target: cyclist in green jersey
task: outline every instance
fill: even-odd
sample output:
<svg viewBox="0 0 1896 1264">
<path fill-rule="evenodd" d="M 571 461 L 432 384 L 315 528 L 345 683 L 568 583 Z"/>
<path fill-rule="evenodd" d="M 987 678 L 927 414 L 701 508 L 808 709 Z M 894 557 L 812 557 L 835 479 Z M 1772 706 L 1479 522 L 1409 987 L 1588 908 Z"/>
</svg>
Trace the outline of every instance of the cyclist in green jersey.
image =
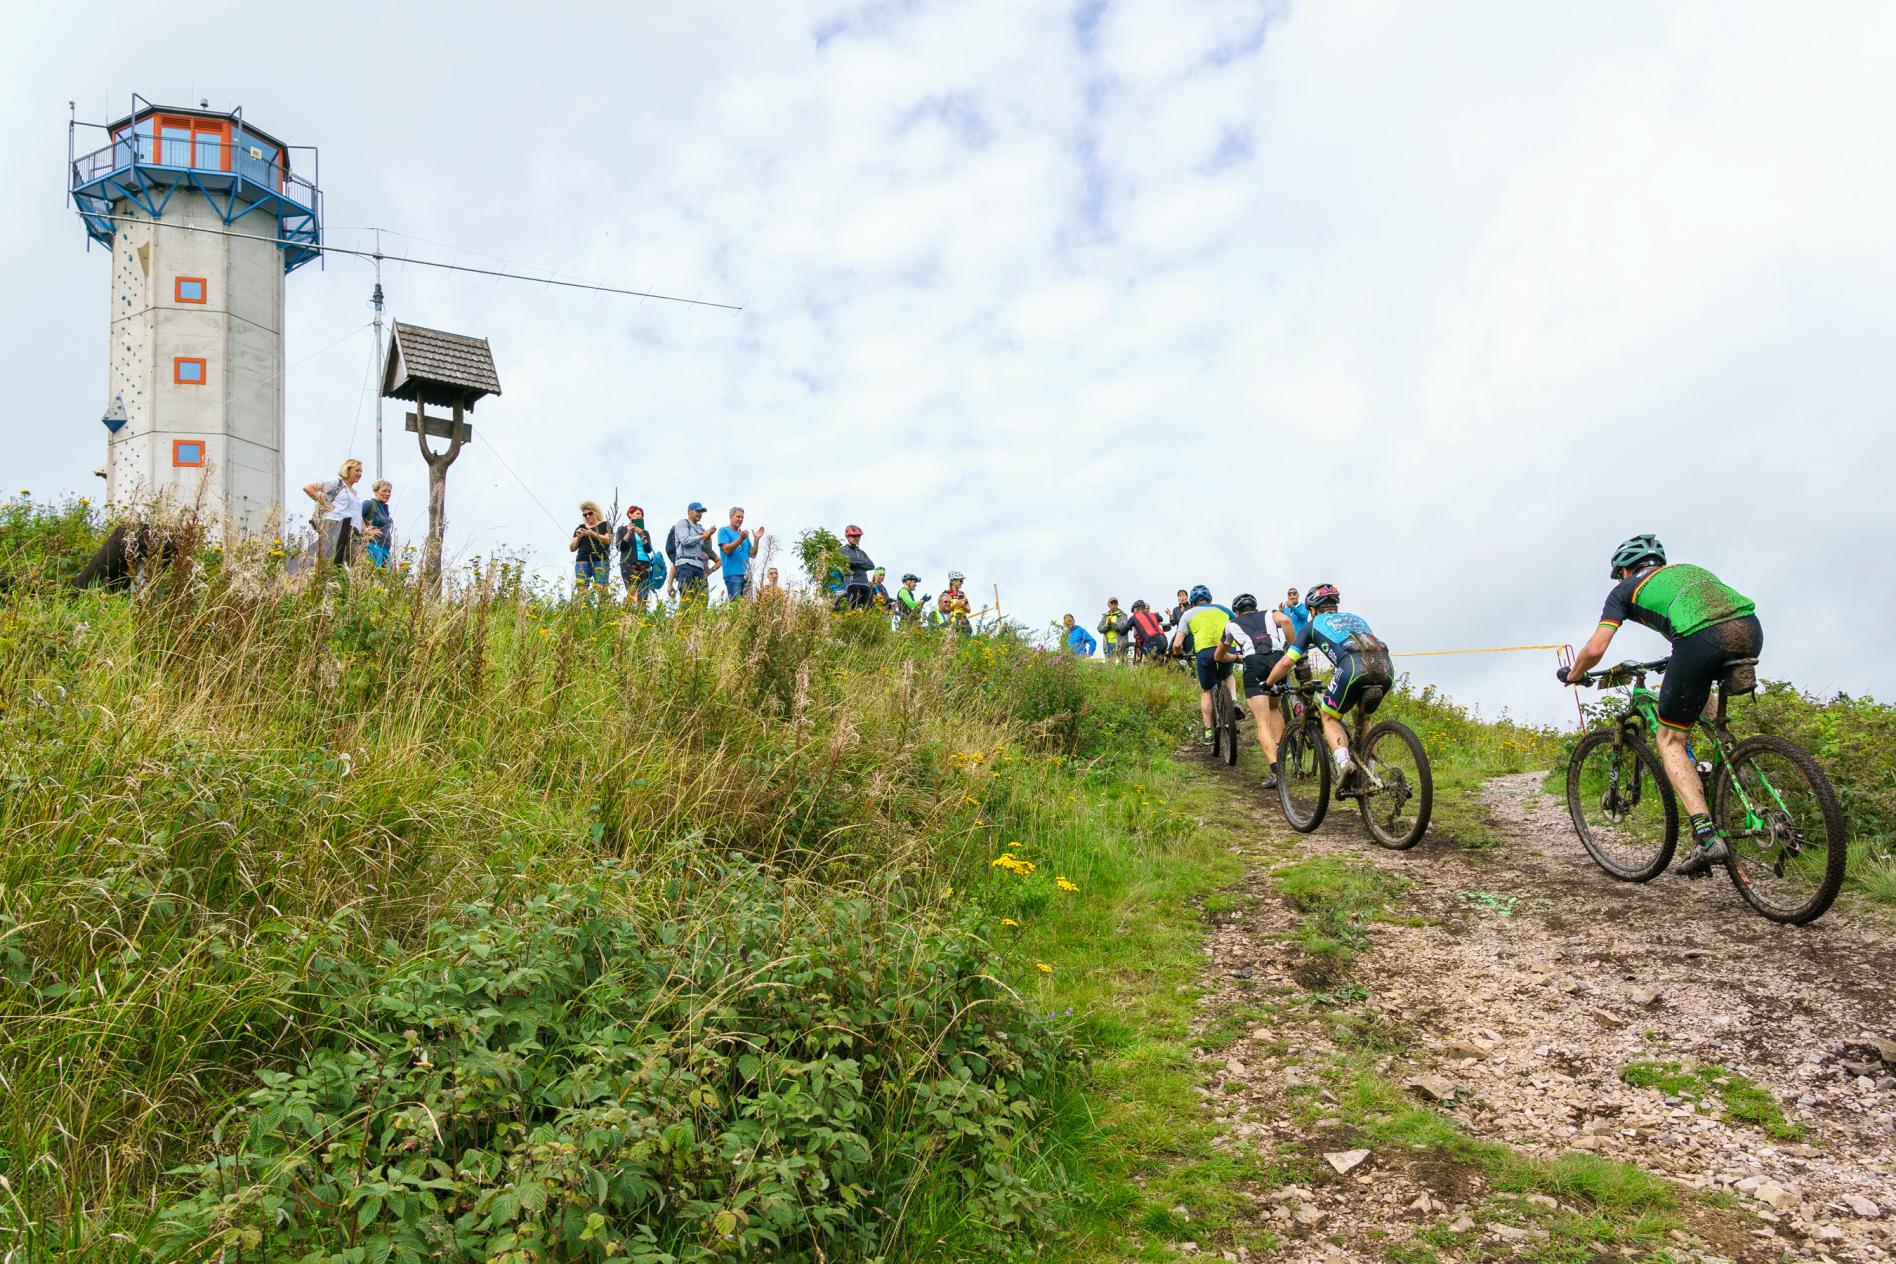
<svg viewBox="0 0 1896 1264">
<path fill-rule="evenodd" d="M 1671 652 L 1657 710 L 1660 726 L 1656 742 L 1670 782 L 1689 814 L 1697 850 L 1677 871 L 1686 876 L 1701 876 L 1729 858 L 1729 850 L 1710 817 L 1703 788 L 1686 743 L 1699 716 L 1710 713 L 1712 687 L 1734 659 L 1758 657 L 1764 640 L 1754 603 L 1699 566 L 1667 565 L 1665 550 L 1657 537 L 1646 533 L 1623 542 L 1612 556 L 1610 577 L 1618 582 L 1608 596 L 1599 624 L 1570 667 L 1556 673 L 1563 684 L 1580 678 L 1601 660 L 1621 623 L 1628 620 L 1650 627 L 1671 641 Z"/>
<path fill-rule="evenodd" d="M 1234 704 L 1238 702 L 1232 662 L 1216 662 L 1214 655 L 1231 617 L 1230 611 L 1213 603 L 1209 588 L 1198 584 L 1189 593 L 1190 604 L 1176 622 L 1172 645 L 1173 654 L 1182 654 L 1188 640 L 1193 649 L 1197 677 L 1201 690 L 1202 741 L 1209 746 L 1213 739 L 1213 690 L 1222 686 L 1230 691 Z"/>
</svg>

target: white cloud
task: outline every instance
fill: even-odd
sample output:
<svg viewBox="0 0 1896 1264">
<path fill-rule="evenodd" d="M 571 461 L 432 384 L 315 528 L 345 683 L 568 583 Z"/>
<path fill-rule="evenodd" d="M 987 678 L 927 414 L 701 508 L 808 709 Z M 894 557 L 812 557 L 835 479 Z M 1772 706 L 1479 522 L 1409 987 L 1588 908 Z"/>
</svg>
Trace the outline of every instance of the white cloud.
<svg viewBox="0 0 1896 1264">
<path fill-rule="evenodd" d="M 1612 543 L 1648 529 L 1762 600 L 1774 667 L 1814 686 L 1896 692 L 1888 649 L 1896 601 L 1857 558 L 1893 525 L 1882 492 L 1894 389 L 1882 365 L 1896 329 L 1896 166 L 1883 133 L 1896 99 L 1884 56 L 1896 19 L 1887 7 L 1841 5 L 1801 14 L 1755 5 L 1585 6 L 1116 3 L 1101 10 L 1014 3 L 594 9 L 527 25 L 499 7 L 378 11 L 384 48 L 427 38 L 430 73 L 388 61 L 367 92 L 337 68 L 365 66 L 351 8 L 316 30 L 290 17 L 99 44 L 97 13 L 24 12 L 0 63 L 10 118 L 46 118 L 15 161 L 56 172 L 63 152 L 53 108 L 73 91 L 100 118 L 136 90 L 173 100 L 205 92 L 324 154 L 332 242 L 365 243 L 348 225 L 382 224 L 453 246 L 390 245 L 485 264 L 475 250 L 593 280 L 744 304 L 736 315 L 396 267 L 384 277 L 397 315 L 492 337 L 506 392 L 476 416 L 478 439 L 451 480 L 452 541 L 467 552 L 515 543 L 557 569 L 575 500 L 619 490 L 666 522 L 687 499 L 743 503 L 786 543 L 805 525 L 862 521 L 877 559 L 930 577 L 958 565 L 1031 622 L 1204 580 L 1222 595 L 1333 578 L 1399 649 L 1566 640 L 1586 633 Z M 97 459 L 104 268 L 44 188 L 19 180 L 0 190 L 0 222 L 29 244 L 16 283 L 43 300 L 6 315 L 8 343 L 40 370 L 14 383 L 18 485 L 83 489 Z M 365 333 L 289 374 L 292 479 L 368 447 Z M 340 258 L 289 278 L 292 364 L 367 321 L 367 267 Z M 1467 698 L 1556 718 L 1567 705 L 1540 656 L 1413 660 Z M 425 510 L 413 442 L 395 429 L 387 446 L 401 524 L 418 536 Z M 1833 653 L 1842 626 L 1873 652 Z M 81 70 L 45 50 L 91 48 Z"/>
</svg>

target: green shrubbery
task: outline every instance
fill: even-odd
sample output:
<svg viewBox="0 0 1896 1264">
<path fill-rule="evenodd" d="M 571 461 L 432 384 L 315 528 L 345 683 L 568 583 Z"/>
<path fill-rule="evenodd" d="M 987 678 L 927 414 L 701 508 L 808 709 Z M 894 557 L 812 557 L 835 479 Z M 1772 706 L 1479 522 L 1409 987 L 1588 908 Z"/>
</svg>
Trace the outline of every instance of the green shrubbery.
<svg viewBox="0 0 1896 1264">
<path fill-rule="evenodd" d="M 165 1257 L 195 1260 L 221 1248 L 228 1258 L 418 1258 L 679 1261 L 880 1257 L 902 1239 L 904 1214 L 920 1183 L 942 1168 L 956 1173 L 957 1197 L 1000 1255 L 1012 1231 L 1041 1226 L 1049 1192 L 1023 1179 L 1015 1161 L 1058 1077 L 1060 1039 L 1013 1004 L 988 974 L 986 945 L 964 926 L 927 928 L 894 916 L 890 903 L 787 884 L 750 863 L 682 859 L 680 891 L 655 907 L 639 878 L 610 863 L 520 902 L 484 901 L 458 909 L 380 977 L 368 977 L 333 936 L 323 950 L 340 964 L 314 1006 L 327 1038 L 290 1070 L 269 1070 L 228 1125 L 225 1152 L 193 1169 L 196 1192 L 164 1212 Z"/>
<path fill-rule="evenodd" d="M 409 1235 L 476 1257 L 539 1233 L 541 1259 L 584 1258 L 612 1242 L 684 1258 L 723 1254 L 788 1258 L 910 1257 L 939 1242 L 983 1258 L 1040 1241 L 1060 1168 L 1044 1150 L 1065 1047 L 1027 998 L 1047 981 L 999 923 L 1118 880 L 1126 851 L 1175 835 L 1176 823 L 1128 815 L 1102 843 L 1072 755 L 1116 748 L 1139 705 L 1103 726 L 1074 667 L 1006 636 L 958 642 L 772 594 L 738 606 L 660 615 L 521 590 L 516 571 L 489 567 L 441 602 L 376 573 L 284 584 L 275 550 L 232 547 L 161 565 L 133 597 L 59 587 L 41 549 L 89 553 L 98 528 L 15 516 L 4 546 L 16 583 L 0 607 L 0 1156 L 0 1255 L 142 1259 L 160 1238 L 182 1257 L 220 1240 L 267 1258 Z M 1011 844 L 1042 867 L 1026 880 L 989 864 Z M 635 1156 L 593 1126 L 614 1109 L 613 1131 L 667 1150 Z M 638 1170 L 657 1190 L 600 1188 L 596 1174 Z"/>
</svg>

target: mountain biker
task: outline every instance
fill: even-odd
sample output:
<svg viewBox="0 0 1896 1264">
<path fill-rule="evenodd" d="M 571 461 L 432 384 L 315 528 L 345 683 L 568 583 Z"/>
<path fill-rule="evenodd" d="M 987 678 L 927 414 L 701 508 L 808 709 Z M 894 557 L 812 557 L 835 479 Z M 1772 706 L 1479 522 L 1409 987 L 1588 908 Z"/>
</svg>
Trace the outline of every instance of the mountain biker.
<svg viewBox="0 0 1896 1264">
<path fill-rule="evenodd" d="M 1142 660 L 1147 657 L 1162 657 L 1165 651 L 1165 642 L 1162 618 L 1142 599 L 1138 599 L 1132 607 L 1132 634 L 1136 656 Z"/>
<path fill-rule="evenodd" d="M 1110 597 L 1107 603 L 1107 609 L 1098 622 L 1097 629 L 1104 644 L 1107 660 L 1114 662 L 1123 662 L 1128 647 L 1131 622 L 1129 616 L 1121 609 L 1117 597 Z"/>
<path fill-rule="evenodd" d="M 948 588 L 936 598 L 935 623 L 946 622 L 962 633 L 969 633 L 972 629 L 971 617 L 972 611 L 971 601 L 962 587 L 966 576 L 960 571 L 950 571 L 947 576 Z"/>
<path fill-rule="evenodd" d="M 1366 717 L 1380 704 L 1384 691 L 1393 684 L 1393 672 L 1388 649 L 1359 615 L 1340 611 L 1340 592 L 1334 585 L 1322 583 L 1307 591 L 1303 604 L 1311 615 L 1267 677 L 1267 685 L 1277 686 L 1313 647 L 1321 650 L 1336 667 L 1320 701 L 1321 725 L 1338 781 L 1343 779 L 1353 766 L 1343 716 L 1360 704 Z"/>
<path fill-rule="evenodd" d="M 861 608 L 870 604 L 871 596 L 870 573 L 875 567 L 873 560 L 860 546 L 864 530 L 854 523 L 846 525 L 841 558 L 848 570 L 844 592 L 844 603 L 851 608 Z"/>
<path fill-rule="evenodd" d="M 894 608 L 898 621 L 911 624 L 919 619 L 931 597 L 917 593 L 917 587 L 920 577 L 914 573 L 905 573 L 902 577 L 902 586 L 895 591 Z"/>
<path fill-rule="evenodd" d="M 1270 700 L 1276 690 L 1266 684 L 1269 674 L 1285 651 L 1279 647 L 1279 638 L 1288 639 L 1292 623 L 1280 610 L 1260 611 L 1255 596 L 1245 592 L 1232 600 L 1232 621 L 1225 627 L 1221 643 L 1215 649 L 1213 658 L 1222 663 L 1242 663 L 1246 702 L 1258 725 L 1258 740 L 1271 769 L 1261 788 L 1274 789 L 1278 785 L 1279 770 L 1277 753 L 1282 734 L 1282 716 Z"/>
<path fill-rule="evenodd" d="M 1663 545 L 1653 534 L 1641 534 L 1624 541 L 1612 555 L 1609 576 L 1618 582 L 1609 593 L 1598 625 L 1569 668 L 1556 672 L 1562 683 L 1575 683 L 1602 658 L 1621 623 L 1628 619 L 1657 631 L 1671 643 L 1670 659 L 1659 695 L 1657 745 L 1670 782 L 1689 813 L 1696 851 L 1677 871 L 1684 876 L 1699 877 L 1730 858 L 1730 850 L 1711 819 L 1701 781 L 1686 745 L 1697 717 L 1710 712 L 1712 687 L 1734 659 L 1758 657 L 1764 640 L 1754 603 L 1703 568 L 1684 564 L 1668 565 Z"/>
<path fill-rule="evenodd" d="M 1191 589 L 1188 595 L 1190 603 L 1181 620 L 1175 623 L 1172 647 L 1175 654 L 1192 653 L 1201 694 L 1200 705 L 1203 728 L 1202 742 L 1209 746 L 1213 740 L 1213 690 L 1222 686 L 1229 690 L 1235 704 L 1237 697 L 1232 663 L 1214 661 L 1214 652 L 1231 617 L 1230 610 L 1213 603 L 1211 591 L 1202 583 Z"/>
</svg>

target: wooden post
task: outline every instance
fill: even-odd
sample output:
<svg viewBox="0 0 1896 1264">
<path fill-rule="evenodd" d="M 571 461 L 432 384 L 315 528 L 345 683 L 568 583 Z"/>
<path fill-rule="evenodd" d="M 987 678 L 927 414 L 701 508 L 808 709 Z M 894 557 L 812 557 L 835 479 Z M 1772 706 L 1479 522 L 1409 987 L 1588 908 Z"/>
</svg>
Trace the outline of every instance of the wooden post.
<svg viewBox="0 0 1896 1264">
<path fill-rule="evenodd" d="M 449 445 L 446 451 L 438 454 L 431 451 L 427 442 L 428 419 L 423 401 L 416 399 L 416 430 L 419 447 L 429 471 L 429 524 L 422 565 L 422 581 L 431 594 L 438 595 L 442 586 L 441 559 L 445 525 L 445 485 L 448 468 L 458 456 L 465 435 L 463 403 L 458 400 L 454 403 Z"/>
</svg>

